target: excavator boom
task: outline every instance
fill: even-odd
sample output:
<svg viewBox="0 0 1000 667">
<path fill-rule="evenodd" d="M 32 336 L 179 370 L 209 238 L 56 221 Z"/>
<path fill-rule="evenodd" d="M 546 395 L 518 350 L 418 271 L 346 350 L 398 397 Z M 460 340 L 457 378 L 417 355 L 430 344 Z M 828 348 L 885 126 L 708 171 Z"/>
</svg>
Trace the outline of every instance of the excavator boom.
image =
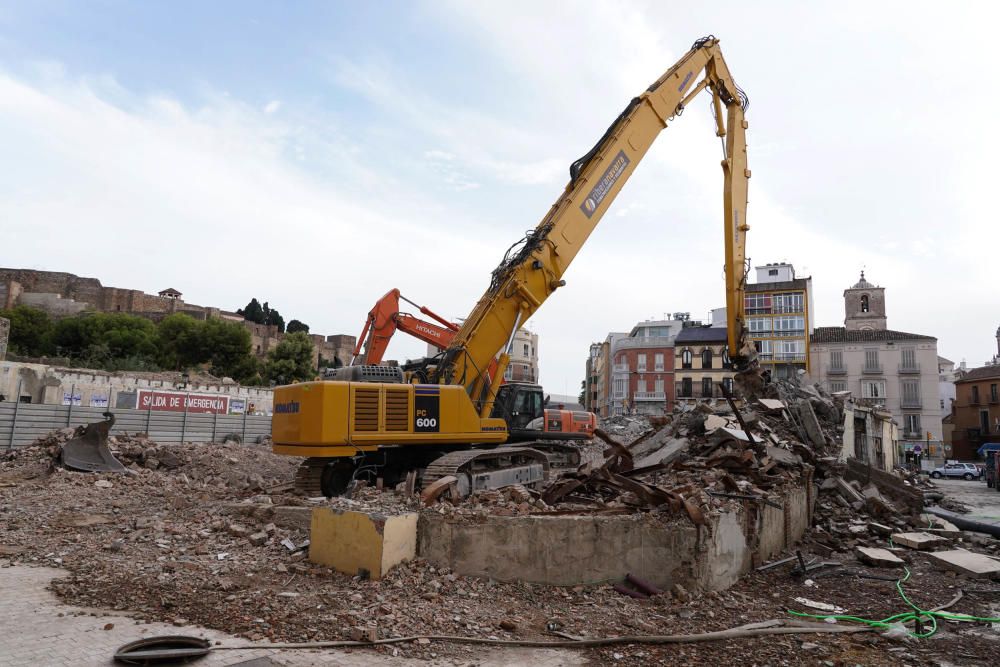
<svg viewBox="0 0 1000 667">
<path fill-rule="evenodd" d="M 490 285 L 445 352 L 437 377 L 439 384 L 462 384 L 482 414 L 487 413 L 496 390 L 484 371 L 499 352 L 501 368 L 507 363 L 504 357 L 515 332 L 565 281 L 561 278 L 662 129 L 701 91 L 710 90 L 718 135 L 725 138 L 723 231 L 725 242 L 725 276 L 730 356 L 738 363 L 752 354 L 744 335 L 745 254 L 747 183 L 750 173 L 747 166 L 744 112 L 748 103 L 745 95 L 736 85 L 723 58 L 717 38 L 709 37 L 696 41 L 689 52 L 624 109 L 593 148 L 570 166 L 570 180 L 562 194 L 535 229 L 509 249 L 493 273 Z"/>
</svg>

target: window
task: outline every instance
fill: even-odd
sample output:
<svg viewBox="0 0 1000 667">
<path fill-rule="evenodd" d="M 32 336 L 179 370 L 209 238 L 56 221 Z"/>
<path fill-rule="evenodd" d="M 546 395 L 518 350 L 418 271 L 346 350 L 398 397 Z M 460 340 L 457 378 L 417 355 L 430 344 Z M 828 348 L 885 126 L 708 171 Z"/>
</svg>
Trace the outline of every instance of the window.
<svg viewBox="0 0 1000 667">
<path fill-rule="evenodd" d="M 692 358 L 693 356 L 689 348 L 685 348 L 682 353 L 682 369 L 692 369 Z"/>
<path fill-rule="evenodd" d="M 647 389 L 646 380 L 638 380 L 636 384 L 636 393 L 646 393 Z"/>
<path fill-rule="evenodd" d="M 774 313 L 800 313 L 804 312 L 804 299 L 802 293 L 783 293 L 774 295 Z"/>
<path fill-rule="evenodd" d="M 805 357 L 804 350 L 805 340 L 792 340 L 788 341 L 776 341 L 777 347 L 775 355 L 775 360 L 790 362 L 804 361 Z"/>
<path fill-rule="evenodd" d="M 990 401 L 994 403 L 998 402 L 1000 399 L 1000 395 L 998 395 L 998 384 L 995 383 L 990 385 Z"/>
<path fill-rule="evenodd" d="M 979 404 L 980 401 L 979 390 L 978 386 L 972 386 L 972 398 L 971 403 L 975 405 L 975 404 Z"/>
<path fill-rule="evenodd" d="M 664 393 L 664 379 L 656 379 L 654 383 L 654 391 L 659 394 Z"/>
<path fill-rule="evenodd" d="M 771 314 L 771 296 L 767 294 L 750 294 L 745 297 L 745 308 L 748 315 L 763 314 Z"/>
<path fill-rule="evenodd" d="M 869 296 L 867 295 L 862 295 L 861 300 L 861 312 L 866 313 L 870 311 Z"/>
<path fill-rule="evenodd" d="M 878 349 L 865 349 L 865 355 L 864 370 L 869 371 L 880 371 L 881 369 L 879 361 L 879 353 Z"/>
<path fill-rule="evenodd" d="M 772 341 L 768 340 L 758 340 L 753 342 L 758 353 L 758 357 L 763 360 L 768 360 L 772 358 Z"/>
<path fill-rule="evenodd" d="M 803 336 L 805 332 L 805 326 L 804 317 L 798 316 L 784 316 L 773 318 L 774 336 Z"/>
<path fill-rule="evenodd" d="M 778 269 L 769 269 L 768 271 L 768 275 L 771 276 L 777 276 L 779 272 L 778 273 Z"/>
<path fill-rule="evenodd" d="M 837 381 L 830 381 L 830 391 L 834 393 L 838 392 L 842 392 L 847 390 L 846 381 L 842 380 Z"/>
<path fill-rule="evenodd" d="M 843 357 L 842 350 L 831 350 L 830 355 L 830 368 L 839 370 L 844 368 L 843 363 Z"/>
<path fill-rule="evenodd" d="M 713 394 L 712 378 L 708 377 L 702 377 L 702 397 L 707 398 L 711 398 Z"/>
<path fill-rule="evenodd" d="M 689 398 L 693 396 L 693 381 L 691 377 L 686 377 L 682 379 L 681 386 L 681 397 L 687 397 Z"/>
<path fill-rule="evenodd" d="M 654 369 L 659 372 L 664 370 L 664 357 L 663 353 L 655 353 L 654 362 Z"/>
<path fill-rule="evenodd" d="M 772 326 L 770 317 L 750 317 L 748 320 L 748 327 L 751 334 L 752 335 L 762 336 L 770 333 Z"/>
<path fill-rule="evenodd" d="M 885 382 L 882 380 L 862 380 L 862 397 L 868 399 L 885 399 Z"/>
<path fill-rule="evenodd" d="M 980 430 L 983 435 L 987 435 L 990 433 L 989 414 L 988 410 L 980 410 Z"/>
<path fill-rule="evenodd" d="M 905 433 L 918 438 L 922 433 L 921 424 L 921 416 L 918 414 L 904 414 L 904 427 Z"/>
<path fill-rule="evenodd" d="M 705 347 L 702 352 L 701 357 L 702 369 L 711 369 L 713 365 L 713 354 L 711 348 Z"/>
<path fill-rule="evenodd" d="M 530 348 L 529 344 L 524 344 L 523 346 L 524 352 L 524 356 L 529 358 L 530 354 Z"/>
<path fill-rule="evenodd" d="M 614 398 L 623 398 L 626 396 L 627 382 L 626 378 L 615 378 L 614 383 Z"/>
<path fill-rule="evenodd" d="M 723 384 L 727 390 L 731 394 L 733 390 L 733 378 L 729 377 L 722 380 Z"/>
<path fill-rule="evenodd" d="M 731 368 L 731 361 L 728 350 L 728 345 L 723 348 L 722 356 L 722 360 L 723 368 Z"/>
<path fill-rule="evenodd" d="M 647 358 L 645 353 L 637 354 L 637 370 L 641 372 L 646 372 L 646 358 Z"/>
<path fill-rule="evenodd" d="M 916 369 L 917 367 L 915 354 L 915 350 L 912 348 L 903 348 L 901 352 L 901 365 L 903 369 Z"/>
<path fill-rule="evenodd" d="M 919 407 L 921 403 L 920 401 L 919 380 L 903 380 L 901 383 L 901 401 L 903 406 Z"/>
</svg>

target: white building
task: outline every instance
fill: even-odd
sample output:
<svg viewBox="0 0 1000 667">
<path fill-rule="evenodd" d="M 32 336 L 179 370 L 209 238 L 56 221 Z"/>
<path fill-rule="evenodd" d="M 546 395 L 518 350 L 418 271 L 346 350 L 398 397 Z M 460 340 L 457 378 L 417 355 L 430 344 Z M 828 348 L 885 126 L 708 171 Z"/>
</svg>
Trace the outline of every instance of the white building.
<svg viewBox="0 0 1000 667">
<path fill-rule="evenodd" d="M 860 280 L 845 292 L 845 327 L 817 327 L 810 339 L 810 378 L 825 385 L 830 392 L 851 391 L 854 397 L 871 406 L 881 406 L 890 413 L 900 428 L 900 440 L 905 451 L 917 444 L 925 445 L 929 433 L 932 441 L 940 442 L 942 438 L 942 417 L 939 384 L 937 341 L 935 337 L 886 329 L 884 289 L 868 282 L 863 275 Z"/>
</svg>

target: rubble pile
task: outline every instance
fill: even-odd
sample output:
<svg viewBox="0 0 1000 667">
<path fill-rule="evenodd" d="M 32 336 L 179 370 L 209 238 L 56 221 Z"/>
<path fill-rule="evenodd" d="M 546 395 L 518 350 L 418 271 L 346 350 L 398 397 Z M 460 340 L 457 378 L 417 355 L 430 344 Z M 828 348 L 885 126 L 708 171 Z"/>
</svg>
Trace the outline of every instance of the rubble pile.
<svg viewBox="0 0 1000 667">
<path fill-rule="evenodd" d="M 650 511 L 683 512 L 694 524 L 704 523 L 704 513 L 736 501 L 755 501 L 772 504 L 790 482 L 807 483 L 816 468 L 833 467 L 840 452 L 843 426 L 843 405 L 841 400 L 819 389 L 781 382 L 768 386 L 769 393 L 782 398 L 759 398 L 741 405 L 724 400 L 680 406 L 663 427 L 652 428 L 646 418 L 616 417 L 604 421 L 595 434 L 608 445 L 603 462 L 582 466 L 576 473 L 564 474 L 532 497 L 539 512 L 555 507 L 562 511 Z"/>
</svg>

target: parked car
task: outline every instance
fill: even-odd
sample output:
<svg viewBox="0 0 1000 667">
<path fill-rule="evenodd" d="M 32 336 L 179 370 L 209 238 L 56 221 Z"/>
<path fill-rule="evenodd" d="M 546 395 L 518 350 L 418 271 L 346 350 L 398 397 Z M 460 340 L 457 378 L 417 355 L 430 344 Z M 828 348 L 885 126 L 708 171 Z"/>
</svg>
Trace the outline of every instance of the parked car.
<svg viewBox="0 0 1000 667">
<path fill-rule="evenodd" d="M 977 465 L 968 463 L 949 463 L 933 470 L 929 475 L 933 478 L 939 479 L 943 477 L 959 477 L 968 480 L 972 480 L 981 477 L 982 471 Z"/>
</svg>

